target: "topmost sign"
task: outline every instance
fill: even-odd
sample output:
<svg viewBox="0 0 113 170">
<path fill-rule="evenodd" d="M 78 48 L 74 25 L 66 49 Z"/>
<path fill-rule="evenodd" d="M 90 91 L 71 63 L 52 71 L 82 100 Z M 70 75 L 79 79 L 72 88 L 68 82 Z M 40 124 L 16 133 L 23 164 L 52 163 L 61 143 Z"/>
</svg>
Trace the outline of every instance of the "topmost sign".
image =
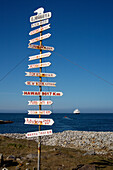
<svg viewBox="0 0 113 170">
<path fill-rule="evenodd" d="M 51 18 L 51 12 L 44 13 L 43 14 L 44 10 L 43 8 L 40 8 L 38 9 L 33 12 L 38 14 L 34 16 L 31 16 L 30 18 L 30 22 L 34 22 L 39 21 L 44 19 Z"/>
</svg>

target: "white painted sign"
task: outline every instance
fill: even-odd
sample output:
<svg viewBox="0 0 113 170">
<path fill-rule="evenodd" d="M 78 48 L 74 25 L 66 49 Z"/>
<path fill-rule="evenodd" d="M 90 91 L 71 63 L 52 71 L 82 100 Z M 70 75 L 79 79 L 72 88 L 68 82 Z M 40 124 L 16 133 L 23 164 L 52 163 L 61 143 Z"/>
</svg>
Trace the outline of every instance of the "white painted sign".
<svg viewBox="0 0 113 170">
<path fill-rule="evenodd" d="M 48 57 L 52 54 L 50 52 L 46 52 L 48 53 L 45 53 L 37 55 L 31 56 L 29 57 L 29 61 L 42 58 Z"/>
<path fill-rule="evenodd" d="M 28 110 L 28 115 L 50 115 L 52 112 L 49 110 Z"/>
<path fill-rule="evenodd" d="M 37 68 L 42 67 L 46 67 L 51 65 L 51 63 L 50 62 L 46 62 L 44 63 L 40 63 L 28 65 L 28 69 Z"/>
<path fill-rule="evenodd" d="M 49 86 L 56 87 L 56 84 L 55 86 L 56 82 L 44 82 L 30 81 L 26 81 L 25 84 L 27 85 L 40 86 Z"/>
<path fill-rule="evenodd" d="M 31 28 L 32 28 L 43 25 L 49 23 L 49 19 L 47 19 L 45 20 L 31 24 Z"/>
<path fill-rule="evenodd" d="M 52 47 L 40 45 L 29 44 L 28 48 L 36 49 L 43 50 L 54 51 L 54 47 Z"/>
<path fill-rule="evenodd" d="M 50 100 L 44 100 L 40 101 L 28 101 L 28 105 L 52 105 L 54 103 Z"/>
<path fill-rule="evenodd" d="M 32 42 L 33 43 L 37 42 L 38 41 L 43 40 L 50 37 L 51 35 L 52 34 L 48 33 L 43 35 L 30 40 L 29 39 L 31 45 Z"/>
<path fill-rule="evenodd" d="M 29 33 L 29 35 L 33 35 L 42 31 L 46 30 L 50 28 L 50 24 L 49 24 L 47 25 L 46 25 L 37 29 L 34 30 Z"/>
<path fill-rule="evenodd" d="M 35 137 L 39 136 L 52 135 L 52 129 L 50 130 L 38 131 L 34 132 L 30 132 L 25 135 L 28 137 Z"/>
<path fill-rule="evenodd" d="M 28 76 L 41 77 L 55 77 L 57 75 L 53 73 L 45 73 L 31 72 L 24 72 L 27 74 L 24 76 Z"/>
<path fill-rule="evenodd" d="M 25 124 L 29 124 L 38 125 L 53 125 L 54 122 L 53 119 L 49 119 L 37 118 L 25 118 Z"/>
<path fill-rule="evenodd" d="M 61 92 L 50 92 L 40 91 L 42 92 L 38 91 L 23 91 L 23 95 L 28 96 L 61 96 L 64 94 Z"/>
<path fill-rule="evenodd" d="M 51 18 L 51 12 L 47 12 L 42 14 L 31 16 L 30 18 L 30 22 L 34 22 L 43 20 L 44 19 Z"/>
</svg>

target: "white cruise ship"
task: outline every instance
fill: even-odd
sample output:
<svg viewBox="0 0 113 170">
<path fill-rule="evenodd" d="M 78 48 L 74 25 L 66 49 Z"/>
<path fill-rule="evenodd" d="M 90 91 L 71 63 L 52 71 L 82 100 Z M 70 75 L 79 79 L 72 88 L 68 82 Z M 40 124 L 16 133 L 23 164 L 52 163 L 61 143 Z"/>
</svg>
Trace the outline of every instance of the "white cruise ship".
<svg viewBox="0 0 113 170">
<path fill-rule="evenodd" d="M 76 114 L 80 114 L 80 111 L 77 109 L 75 109 L 73 113 Z"/>
</svg>

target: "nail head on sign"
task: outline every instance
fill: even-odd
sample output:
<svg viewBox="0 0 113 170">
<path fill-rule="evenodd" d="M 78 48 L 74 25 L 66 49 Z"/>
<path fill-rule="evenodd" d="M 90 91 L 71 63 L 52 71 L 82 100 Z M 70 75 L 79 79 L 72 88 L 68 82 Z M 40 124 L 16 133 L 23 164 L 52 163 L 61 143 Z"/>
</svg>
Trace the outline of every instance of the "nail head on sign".
<svg viewBox="0 0 113 170">
<path fill-rule="evenodd" d="M 44 8 L 40 7 L 42 8 L 39 8 L 33 12 L 36 13 L 38 14 L 36 15 L 40 14 L 43 14 L 44 10 Z"/>
</svg>

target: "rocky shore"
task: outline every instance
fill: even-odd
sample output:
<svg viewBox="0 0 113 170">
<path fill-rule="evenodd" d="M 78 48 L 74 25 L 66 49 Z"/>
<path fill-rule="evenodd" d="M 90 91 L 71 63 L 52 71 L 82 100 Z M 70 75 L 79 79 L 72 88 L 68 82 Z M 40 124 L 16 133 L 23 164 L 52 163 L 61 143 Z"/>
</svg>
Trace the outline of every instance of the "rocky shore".
<svg viewBox="0 0 113 170">
<path fill-rule="evenodd" d="M 86 151 L 86 154 L 109 154 L 113 155 L 113 132 L 96 132 L 78 131 L 64 131 L 60 133 L 54 133 L 54 134 L 49 136 L 45 136 L 41 137 L 42 144 L 45 145 L 56 146 L 60 146 L 68 148 L 74 148 L 78 150 Z M 20 139 L 25 139 L 27 138 L 25 134 L 13 133 L 11 134 L 0 134 L 0 135 L 13 138 Z M 37 143 L 38 141 L 38 139 L 36 138 L 28 138 L 28 140 L 35 140 Z"/>
</svg>

